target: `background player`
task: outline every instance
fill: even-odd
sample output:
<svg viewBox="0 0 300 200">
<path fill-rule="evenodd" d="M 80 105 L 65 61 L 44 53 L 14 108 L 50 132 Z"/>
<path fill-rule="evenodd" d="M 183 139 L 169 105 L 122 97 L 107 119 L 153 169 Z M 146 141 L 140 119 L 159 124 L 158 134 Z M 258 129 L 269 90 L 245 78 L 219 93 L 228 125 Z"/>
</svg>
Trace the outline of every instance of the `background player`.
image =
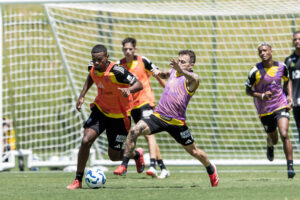
<svg viewBox="0 0 300 200">
<path fill-rule="evenodd" d="M 300 58 L 300 31 L 295 31 L 293 34 L 293 44 L 295 48 L 295 50 L 290 56 L 285 59 L 285 63 L 288 68 L 291 81 L 292 81 L 293 91 L 293 97 L 294 105 L 293 110 L 294 120 L 295 120 L 298 132 L 298 138 L 300 143 Z"/>
<path fill-rule="evenodd" d="M 292 91 L 292 87 L 287 68 L 283 63 L 272 60 L 272 49 L 270 44 L 266 43 L 263 43 L 258 46 L 258 54 L 262 61 L 263 62 L 258 63 L 250 70 L 246 84 L 246 94 L 252 96 L 261 121 L 268 136 L 267 139 L 267 158 L 272 162 L 274 158 L 274 145 L 276 145 L 278 141 L 277 126 L 283 143 L 283 147 L 287 162 L 288 178 L 293 178 L 295 174 L 293 167 L 293 149 L 288 134 L 289 119 L 288 106 L 288 101 L 292 107 L 293 106 Z M 284 93 L 281 83 L 281 78 L 287 83 L 288 98 Z"/>
<path fill-rule="evenodd" d="M 133 74 L 140 80 L 143 85 L 143 90 L 136 93 L 132 94 L 133 98 L 133 108 L 131 112 L 131 116 L 136 124 L 140 119 L 147 119 L 153 112 L 155 105 L 155 97 L 152 89 L 150 83 L 150 77 L 153 69 L 157 69 L 157 66 L 153 64 L 150 60 L 143 56 L 135 55 L 136 51 L 136 39 L 128 37 L 122 41 L 122 50 L 125 57 L 120 60 L 120 64 Z M 147 175 L 152 176 L 157 176 L 156 165 L 156 161 L 161 169 L 161 173 L 158 177 L 159 179 L 163 179 L 169 176 L 170 172 L 166 168 L 162 159 L 159 147 L 157 144 L 156 139 L 154 135 L 147 135 L 145 137 L 147 141 L 150 157 L 150 168 L 146 172 Z M 162 87 L 165 87 L 165 82 L 160 77 L 156 77 L 156 78 Z"/>
</svg>

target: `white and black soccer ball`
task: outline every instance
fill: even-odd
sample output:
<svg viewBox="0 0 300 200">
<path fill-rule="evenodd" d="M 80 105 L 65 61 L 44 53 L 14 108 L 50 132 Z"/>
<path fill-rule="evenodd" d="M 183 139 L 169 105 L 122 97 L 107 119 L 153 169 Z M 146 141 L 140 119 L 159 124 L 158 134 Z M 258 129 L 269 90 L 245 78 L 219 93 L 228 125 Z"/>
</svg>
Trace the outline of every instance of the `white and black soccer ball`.
<svg viewBox="0 0 300 200">
<path fill-rule="evenodd" d="M 106 181 L 106 177 L 104 173 L 101 169 L 97 168 L 93 168 L 88 170 L 85 177 L 85 181 L 88 186 L 89 187 L 95 189 L 103 187 Z"/>
</svg>

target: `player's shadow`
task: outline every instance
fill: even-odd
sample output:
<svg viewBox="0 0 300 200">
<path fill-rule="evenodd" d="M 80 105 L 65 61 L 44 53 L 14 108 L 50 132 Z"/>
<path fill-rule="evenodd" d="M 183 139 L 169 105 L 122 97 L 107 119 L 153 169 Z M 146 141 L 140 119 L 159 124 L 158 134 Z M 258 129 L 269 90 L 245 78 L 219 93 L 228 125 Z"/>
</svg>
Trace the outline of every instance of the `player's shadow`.
<svg viewBox="0 0 300 200">
<path fill-rule="evenodd" d="M 184 186 L 157 186 L 153 185 L 155 186 L 143 186 L 135 185 L 135 189 L 176 189 L 193 188 L 202 188 L 198 185 Z M 116 190 L 121 189 L 127 189 L 132 187 L 130 186 L 118 186 L 114 187 L 104 187 L 105 190 L 105 188 L 108 189 Z"/>
</svg>

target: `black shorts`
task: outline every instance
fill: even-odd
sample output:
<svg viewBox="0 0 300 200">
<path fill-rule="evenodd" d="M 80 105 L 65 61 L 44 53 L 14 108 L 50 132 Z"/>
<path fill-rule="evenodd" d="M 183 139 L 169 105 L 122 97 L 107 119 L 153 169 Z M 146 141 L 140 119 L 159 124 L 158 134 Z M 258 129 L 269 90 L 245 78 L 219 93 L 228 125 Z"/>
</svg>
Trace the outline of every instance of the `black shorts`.
<svg viewBox="0 0 300 200">
<path fill-rule="evenodd" d="M 150 116 L 153 112 L 153 108 L 148 104 L 146 104 L 139 108 L 135 109 L 134 108 L 131 112 L 131 115 L 135 123 L 137 123 L 139 120 L 144 119 L 149 119 Z"/>
<path fill-rule="evenodd" d="M 123 118 L 111 118 L 106 116 L 95 106 L 91 109 L 92 111 L 88 119 L 85 123 L 83 128 L 90 128 L 95 130 L 99 136 L 106 129 L 106 133 L 109 147 L 110 147 L 115 150 L 121 151 L 123 145 L 125 141 L 128 134 L 127 130 L 126 130 Z"/>
<path fill-rule="evenodd" d="M 152 114 L 148 119 L 142 119 L 149 127 L 151 131 L 152 135 L 153 134 L 164 131 L 168 132 L 177 142 L 185 146 L 193 143 L 195 141 L 194 140 L 187 126 L 183 125 L 182 126 L 174 125 L 167 123 L 162 120 L 158 118 Z"/>
<path fill-rule="evenodd" d="M 289 119 L 289 113 L 287 109 L 285 108 L 278 110 L 274 112 L 270 115 L 262 116 L 261 119 L 261 123 L 262 123 L 264 128 L 267 133 L 270 133 L 276 130 L 277 126 L 277 122 L 280 118 L 284 117 Z"/>
</svg>

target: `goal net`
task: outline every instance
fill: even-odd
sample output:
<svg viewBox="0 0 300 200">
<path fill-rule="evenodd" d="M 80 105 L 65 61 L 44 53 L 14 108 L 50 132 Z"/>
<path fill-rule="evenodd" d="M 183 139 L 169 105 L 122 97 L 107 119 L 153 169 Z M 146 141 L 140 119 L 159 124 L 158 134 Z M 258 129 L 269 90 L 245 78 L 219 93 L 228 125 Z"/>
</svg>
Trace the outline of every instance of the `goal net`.
<svg viewBox="0 0 300 200">
<path fill-rule="evenodd" d="M 245 94 L 245 84 L 250 68 L 260 60 L 257 54 L 257 45 L 262 42 L 272 43 L 274 60 L 283 61 L 292 51 L 292 32 L 300 29 L 299 1 L 293 0 L 260 1 L 256 0 L 239 1 L 227 0 L 146 1 L 105 1 L 80 4 L 76 3 L 34 5 L 36 6 L 2 5 L 3 48 L 2 89 L 3 115 L 13 120 L 15 130 L 17 149 L 29 149 L 38 157 L 40 165 L 51 165 L 51 159 L 56 156 L 56 166 L 60 159 L 66 164 L 76 162 L 70 155 L 79 148 L 83 130 L 82 125 L 89 115 L 89 105 L 96 97 L 96 87 L 92 87 L 86 96 L 84 108 L 81 114 L 75 110 L 75 103 L 88 74 L 87 66 L 91 58 L 90 51 L 95 44 L 102 43 L 108 48 L 110 60 L 116 61 L 123 57 L 121 41 L 127 37 L 136 37 L 138 53 L 148 58 L 163 70 L 169 70 L 168 64 L 171 57 L 176 57 L 180 49 L 191 49 L 195 51 L 197 58 L 194 70 L 200 77 L 200 86 L 190 102 L 187 112 L 187 123 L 198 147 L 206 152 L 210 160 L 218 164 L 268 164 L 266 157 L 266 136 L 253 103 L 253 99 Z M 198 164 L 166 131 L 155 135 L 166 164 Z M 93 164 L 119 164 L 108 161 L 106 136 L 104 132 L 93 146 L 96 153 L 93 157 Z M 289 135 L 293 145 L 295 163 L 300 162 L 298 135 L 291 112 Z M 275 164 L 286 164 L 281 141 L 275 146 Z M 150 79 L 158 102 L 163 90 L 155 80 Z M 141 137 L 137 142 L 138 147 L 148 148 L 145 138 Z"/>
</svg>

